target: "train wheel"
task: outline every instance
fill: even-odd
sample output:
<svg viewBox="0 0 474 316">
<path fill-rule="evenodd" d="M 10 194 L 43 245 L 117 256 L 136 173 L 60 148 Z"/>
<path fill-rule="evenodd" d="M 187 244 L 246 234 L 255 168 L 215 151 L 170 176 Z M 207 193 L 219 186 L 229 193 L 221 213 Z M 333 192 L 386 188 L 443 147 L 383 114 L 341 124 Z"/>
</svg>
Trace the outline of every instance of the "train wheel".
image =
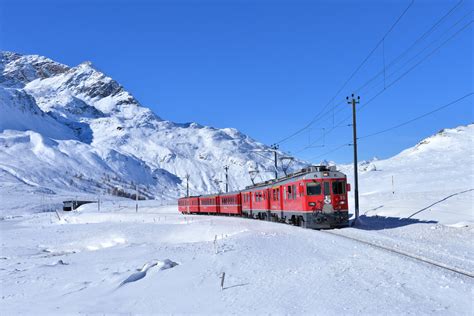
<svg viewBox="0 0 474 316">
<path fill-rule="evenodd" d="M 297 221 L 295 215 L 292 215 L 290 220 L 290 224 L 296 226 L 297 226 Z"/>
<path fill-rule="evenodd" d="M 303 217 L 301 216 L 299 216 L 298 219 L 298 226 L 305 228 L 306 228 L 306 223 Z"/>
</svg>

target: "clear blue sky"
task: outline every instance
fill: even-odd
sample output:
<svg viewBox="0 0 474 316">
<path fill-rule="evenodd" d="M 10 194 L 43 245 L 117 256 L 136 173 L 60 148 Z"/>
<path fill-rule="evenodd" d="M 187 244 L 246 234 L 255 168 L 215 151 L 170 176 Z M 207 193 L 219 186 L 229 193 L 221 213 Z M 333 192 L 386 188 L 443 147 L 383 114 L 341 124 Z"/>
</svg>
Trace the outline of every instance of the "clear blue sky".
<svg viewBox="0 0 474 316">
<path fill-rule="evenodd" d="M 0 49 L 27 54 L 41 54 L 71 66 L 88 59 L 98 68 L 118 81 L 144 105 L 150 107 L 162 118 L 178 122 L 196 122 L 217 127 L 234 127 L 262 142 L 272 144 L 302 127 L 322 109 L 405 9 L 411 1 L 269 1 L 190 1 L 47 1 L 0 0 Z M 359 136 L 392 126 L 456 99 L 473 91 L 472 24 L 359 112 Z M 452 127 L 473 122 L 473 97 L 402 128 L 360 141 L 359 154 L 361 159 L 390 156 L 445 127 Z M 417 0 L 384 41 L 386 66 L 459 1 Z M 300 158 L 320 160 L 324 158 L 341 162 L 352 162 L 352 148 L 347 146 L 322 157 L 321 155 L 351 140 L 351 127 L 336 128 L 308 150 L 298 151 L 323 136 L 323 127 L 327 131 L 333 127 L 333 115 L 328 115 L 307 130 L 281 145 L 281 149 L 293 152 Z M 397 69 L 433 41 L 439 40 L 423 52 L 422 57 L 472 20 L 472 2 L 464 1 L 432 34 L 420 42 L 394 67 L 386 69 L 386 86 L 404 72 Z M 336 98 L 339 102 L 383 68 L 383 50 L 381 45 Z M 383 75 L 361 94 L 361 106 L 383 87 Z M 335 123 L 350 114 L 349 105 L 339 103 L 336 107 Z M 404 69 L 416 63 L 419 58 L 409 63 Z"/>
</svg>

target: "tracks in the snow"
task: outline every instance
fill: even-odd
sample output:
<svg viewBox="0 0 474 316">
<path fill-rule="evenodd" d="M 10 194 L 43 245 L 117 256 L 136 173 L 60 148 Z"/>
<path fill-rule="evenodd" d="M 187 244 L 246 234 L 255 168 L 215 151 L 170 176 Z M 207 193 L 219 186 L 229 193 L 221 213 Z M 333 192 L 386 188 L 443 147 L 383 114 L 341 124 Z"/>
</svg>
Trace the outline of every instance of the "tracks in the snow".
<svg viewBox="0 0 474 316">
<path fill-rule="evenodd" d="M 454 273 L 468 277 L 472 279 L 474 278 L 474 272 L 468 271 L 457 267 L 453 267 L 443 263 L 424 257 L 410 253 L 405 251 L 374 243 L 368 241 L 353 237 L 341 234 L 336 233 L 332 231 L 324 230 L 319 230 L 319 232 L 334 235 L 339 237 L 344 238 L 364 244 L 376 248 L 380 249 L 418 261 L 442 269 L 450 271 Z"/>
<path fill-rule="evenodd" d="M 466 270 L 455 267 L 452 267 L 440 262 L 427 258 L 409 253 L 399 249 L 396 249 L 382 245 L 381 245 L 364 240 L 357 238 L 340 234 L 334 232 L 321 230 L 320 232 L 333 235 L 362 243 L 370 246 L 376 248 L 391 252 L 400 255 L 407 257 L 414 260 L 423 262 L 423 263 L 427 264 L 459 274 L 470 278 L 474 278 L 474 273 Z"/>
</svg>

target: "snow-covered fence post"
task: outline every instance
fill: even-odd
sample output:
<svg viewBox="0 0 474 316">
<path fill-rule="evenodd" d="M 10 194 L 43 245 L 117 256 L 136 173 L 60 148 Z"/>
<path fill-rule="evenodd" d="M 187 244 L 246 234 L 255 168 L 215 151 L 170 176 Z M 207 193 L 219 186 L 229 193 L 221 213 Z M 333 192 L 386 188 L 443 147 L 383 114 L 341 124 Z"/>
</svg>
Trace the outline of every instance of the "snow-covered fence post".
<svg viewBox="0 0 474 316">
<path fill-rule="evenodd" d="M 395 194 L 394 187 L 394 177 L 392 174 L 392 194 Z"/>
<path fill-rule="evenodd" d="M 225 289 L 224 288 L 225 274 L 225 272 L 223 272 L 221 278 L 221 290 Z"/>
<path fill-rule="evenodd" d="M 218 253 L 217 242 L 217 235 L 215 235 L 214 244 L 214 249 L 216 255 Z"/>
<path fill-rule="evenodd" d="M 138 213 L 138 184 L 136 184 L 135 187 L 135 213 Z"/>
<path fill-rule="evenodd" d="M 55 210 L 55 212 L 57 216 L 59 221 L 61 221 L 61 218 L 57 210 Z"/>
</svg>

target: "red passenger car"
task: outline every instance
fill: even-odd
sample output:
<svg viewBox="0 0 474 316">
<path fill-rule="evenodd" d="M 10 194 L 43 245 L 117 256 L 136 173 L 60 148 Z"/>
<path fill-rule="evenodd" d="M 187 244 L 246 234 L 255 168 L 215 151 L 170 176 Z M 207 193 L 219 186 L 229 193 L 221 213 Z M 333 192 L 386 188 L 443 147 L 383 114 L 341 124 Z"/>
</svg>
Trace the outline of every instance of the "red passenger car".
<svg viewBox="0 0 474 316">
<path fill-rule="evenodd" d="M 220 213 L 220 200 L 219 195 L 205 195 L 200 197 L 199 199 L 200 213 L 214 214 L 216 214 Z"/>
<path fill-rule="evenodd" d="M 240 192 L 236 192 L 238 193 L 221 194 L 219 197 L 220 201 L 220 213 L 222 214 L 235 215 L 241 215 L 242 213 L 241 195 Z"/>
<path fill-rule="evenodd" d="M 180 198 L 178 201 L 178 209 L 181 213 L 185 213 L 190 214 L 199 213 L 199 197 L 197 196 L 190 196 L 192 197 L 188 197 Z"/>
</svg>

